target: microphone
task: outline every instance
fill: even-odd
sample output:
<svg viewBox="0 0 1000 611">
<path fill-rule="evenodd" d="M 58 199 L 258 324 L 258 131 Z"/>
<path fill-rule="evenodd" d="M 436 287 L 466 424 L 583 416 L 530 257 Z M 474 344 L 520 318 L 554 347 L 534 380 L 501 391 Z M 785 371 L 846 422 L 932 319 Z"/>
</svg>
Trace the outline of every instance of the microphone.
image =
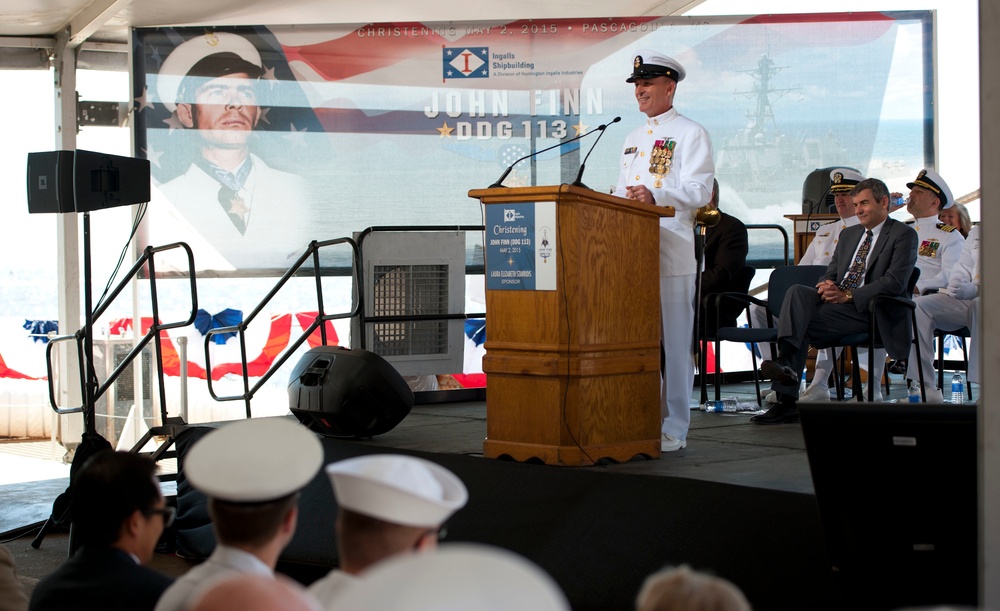
<svg viewBox="0 0 1000 611">
<path fill-rule="evenodd" d="M 605 130 L 610 125 L 621 121 L 621 117 L 617 116 L 612 121 L 597 128 L 601 133 L 595 141 L 591 148 L 588 152 L 580 166 L 576 180 L 571 184 L 574 186 L 588 188 L 582 181 L 582 176 L 584 172 L 586 162 L 599 141 Z"/>
<path fill-rule="evenodd" d="M 595 129 L 577 136 L 564 142 L 560 142 L 556 144 L 538 151 L 531 153 L 520 158 L 515 161 L 509 166 L 506 169 L 497 181 L 489 186 L 490 189 L 503 187 L 503 182 L 517 164 L 524 160 L 564 145 L 581 139 L 598 131 L 602 131 L 607 127 L 607 123 Z M 616 120 L 620 120 L 619 116 Z"/>
<path fill-rule="evenodd" d="M 805 200 L 803 203 L 809 202 L 809 208 L 808 215 L 815 213 L 819 214 L 823 213 L 822 207 L 825 202 L 826 196 L 830 193 L 834 183 L 831 183 L 816 201 Z M 826 212 L 830 212 L 829 207 Z"/>
</svg>

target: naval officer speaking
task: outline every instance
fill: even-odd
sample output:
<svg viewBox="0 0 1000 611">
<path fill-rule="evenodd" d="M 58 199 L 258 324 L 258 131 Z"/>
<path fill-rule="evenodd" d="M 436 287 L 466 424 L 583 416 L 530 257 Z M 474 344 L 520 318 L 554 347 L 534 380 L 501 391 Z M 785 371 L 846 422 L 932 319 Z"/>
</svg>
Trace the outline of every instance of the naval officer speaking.
<svg viewBox="0 0 1000 611">
<path fill-rule="evenodd" d="M 690 403 L 694 372 L 692 349 L 696 269 L 693 228 L 697 209 L 710 201 L 715 171 L 709 134 L 701 125 L 679 114 L 672 104 L 678 83 L 685 78 L 686 72 L 678 61 L 655 51 L 641 50 L 634 56 L 631 75 L 625 81 L 634 84 L 639 110 L 647 116 L 646 123 L 627 135 L 621 158 L 621 172 L 614 194 L 648 204 L 674 207 L 676 216 L 662 218 L 660 222 L 660 272 L 661 336 L 666 358 L 665 369 L 661 378 L 661 451 L 668 452 L 685 448 L 690 419 Z"/>
</svg>

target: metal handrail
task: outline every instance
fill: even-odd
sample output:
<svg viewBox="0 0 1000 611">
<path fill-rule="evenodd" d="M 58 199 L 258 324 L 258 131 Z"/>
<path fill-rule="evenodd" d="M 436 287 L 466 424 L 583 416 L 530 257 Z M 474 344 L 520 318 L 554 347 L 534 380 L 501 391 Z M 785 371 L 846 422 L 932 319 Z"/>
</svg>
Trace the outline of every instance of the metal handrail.
<svg viewBox="0 0 1000 611">
<path fill-rule="evenodd" d="M 157 247 L 147 246 L 140 257 L 117 286 L 107 296 L 94 311 L 91 320 L 100 318 L 131 281 L 141 271 L 147 268 L 146 274 L 149 282 L 152 311 L 152 323 L 149 329 L 95 391 L 92 398 L 94 402 L 108 391 L 117 379 L 151 341 L 155 342 L 160 409 L 162 422 L 166 420 L 166 401 L 162 362 L 161 331 L 187 326 L 193 323 L 197 314 L 197 294 L 193 253 L 187 243 L 177 242 Z M 191 312 L 187 320 L 167 323 L 159 323 L 159 308 L 155 269 L 155 254 L 180 248 L 184 250 L 188 261 L 191 296 Z M 87 377 L 85 364 L 84 345 L 86 338 L 86 329 L 81 329 L 73 334 L 52 337 L 46 348 L 46 357 L 49 397 L 52 409 L 58 414 L 82 413 L 87 408 L 86 404 L 77 407 L 59 408 L 55 395 L 54 372 L 52 355 L 54 345 L 62 341 L 76 340 L 80 373 L 81 395 L 86 396 Z"/>
<path fill-rule="evenodd" d="M 325 322 L 337 319 L 355 317 L 362 306 L 359 298 L 348 313 L 326 314 L 323 300 L 322 277 L 319 254 L 320 249 L 333 245 L 348 244 L 352 249 L 353 277 L 357 288 L 356 293 L 360 295 L 360 251 L 357 243 L 348 236 L 324 241 L 312 241 L 306 250 L 278 281 L 271 290 L 246 318 L 236 325 L 211 329 L 205 335 L 205 347 L 206 379 L 210 395 L 217 401 L 228 401 L 243 400 L 245 404 L 246 418 L 252 417 L 250 402 L 254 395 L 316 329 L 320 329 L 322 343 L 326 346 L 327 340 Z M 290 346 L 272 363 L 264 374 L 253 387 L 250 386 L 247 356 L 245 331 L 282 287 L 291 279 L 299 275 L 299 271 L 308 259 L 312 259 L 312 274 L 316 282 L 317 309 L 318 313 L 315 319 Z M 239 395 L 219 396 L 213 387 L 210 345 L 214 336 L 226 333 L 235 333 L 238 337 L 240 347 L 243 393 Z"/>
</svg>

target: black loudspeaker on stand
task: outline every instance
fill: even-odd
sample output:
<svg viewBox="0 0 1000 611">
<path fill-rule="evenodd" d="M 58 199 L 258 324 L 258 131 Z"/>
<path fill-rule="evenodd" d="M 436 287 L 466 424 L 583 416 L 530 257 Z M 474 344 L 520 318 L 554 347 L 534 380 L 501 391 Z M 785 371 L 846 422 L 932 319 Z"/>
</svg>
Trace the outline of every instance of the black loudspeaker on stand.
<svg viewBox="0 0 1000 611">
<path fill-rule="evenodd" d="M 90 212 L 100 210 L 146 202 L 150 200 L 150 161 L 83 150 L 62 150 L 28 154 L 26 180 L 29 213 L 83 213 L 83 278 L 85 326 L 83 330 L 83 347 L 80 353 L 83 405 L 61 409 L 55 404 L 51 374 L 49 382 L 54 412 L 61 414 L 82 413 L 85 431 L 74 455 L 70 473 L 70 484 L 88 457 L 112 446 L 95 429 L 95 407 L 99 394 L 99 383 L 94 369 L 93 324 L 94 319 L 92 286 Z M 54 525 L 67 525 L 71 519 L 70 487 L 53 502 L 53 510 L 31 545 L 37 549 L 48 530 Z M 75 540 L 71 531 L 70 554 L 75 548 Z"/>
<path fill-rule="evenodd" d="M 368 437 L 384 433 L 398 425 L 409 412 L 414 402 L 414 395 L 405 381 L 390 364 L 377 354 L 361 349 L 348 349 L 338 346 L 319 346 L 308 351 L 292 371 L 288 390 L 291 411 L 299 421 L 312 430 L 324 435 L 338 437 Z"/>
</svg>

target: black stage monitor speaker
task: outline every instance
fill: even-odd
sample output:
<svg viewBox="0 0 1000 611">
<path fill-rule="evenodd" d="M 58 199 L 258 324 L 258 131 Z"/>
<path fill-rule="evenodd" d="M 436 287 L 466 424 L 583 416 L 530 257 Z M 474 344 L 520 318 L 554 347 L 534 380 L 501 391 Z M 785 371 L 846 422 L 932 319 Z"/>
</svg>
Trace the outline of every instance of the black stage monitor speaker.
<svg viewBox="0 0 1000 611">
<path fill-rule="evenodd" d="M 799 403 L 801 424 L 830 559 L 843 600 L 836 608 L 883 609 L 943 604 L 976 606 L 978 566 L 977 435 L 976 406 L 945 404 Z"/>
<path fill-rule="evenodd" d="M 291 412 L 307 427 L 323 435 L 345 437 L 369 437 L 387 432 L 401 422 L 409 412 L 414 402 L 413 393 L 398 372 L 382 357 L 362 349 L 348 349 L 337 346 L 319 346 L 308 351 L 292 371 L 288 389 Z"/>
<path fill-rule="evenodd" d="M 826 214 L 834 211 L 834 195 L 829 190 L 831 185 L 830 174 L 834 169 L 843 168 L 858 171 L 853 168 L 846 166 L 832 166 L 826 168 L 816 169 L 809 173 L 804 181 L 802 191 L 802 214 Z"/>
<path fill-rule="evenodd" d="M 56 151 L 29 153 L 27 164 L 27 190 L 29 213 L 62 213 L 87 212 L 150 201 L 150 164 L 147 160 L 82 150 L 70 151 Z"/>
</svg>

